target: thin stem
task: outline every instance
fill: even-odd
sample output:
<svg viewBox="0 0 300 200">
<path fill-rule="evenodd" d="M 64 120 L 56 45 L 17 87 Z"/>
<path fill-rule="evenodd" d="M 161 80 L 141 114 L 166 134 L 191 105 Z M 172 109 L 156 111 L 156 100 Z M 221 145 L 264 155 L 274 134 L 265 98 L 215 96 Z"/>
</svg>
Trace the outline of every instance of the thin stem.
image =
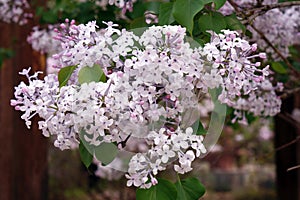
<svg viewBox="0 0 300 200">
<path fill-rule="evenodd" d="M 282 99 L 285 99 L 296 93 L 300 91 L 300 87 L 297 88 L 296 88 L 289 90 L 285 91 L 284 94 L 280 95 L 281 100 Z"/>
<path fill-rule="evenodd" d="M 296 170 L 294 169 L 299 169 L 300 167 L 300 165 L 298 165 L 287 169 L 287 171 Z"/>
<path fill-rule="evenodd" d="M 275 151 L 279 151 L 285 148 L 286 148 L 291 145 L 299 141 L 300 140 L 300 136 L 297 136 L 295 139 L 290 142 L 283 145 L 275 149 Z"/>
<path fill-rule="evenodd" d="M 237 14 L 241 13 L 242 14 L 244 15 L 245 14 L 241 11 L 240 10 L 239 6 L 232 0 L 228 0 L 229 4 L 233 7 Z"/>
<path fill-rule="evenodd" d="M 289 61 L 288 59 L 284 57 L 281 53 L 271 42 L 264 34 L 263 32 L 259 30 L 252 24 L 249 25 L 261 36 L 261 38 L 278 54 L 278 55 L 286 64 L 290 70 L 298 76 L 300 76 L 299 72 L 297 71 Z"/>
<path fill-rule="evenodd" d="M 128 140 L 129 140 L 132 134 L 129 134 L 124 141 L 119 142 L 118 141 L 117 146 L 121 145 L 122 148 L 125 148 Z"/>
<path fill-rule="evenodd" d="M 291 71 L 296 75 L 300 77 L 300 74 L 293 66 L 289 61 L 288 59 L 284 57 L 281 53 L 264 34 L 263 32 L 259 30 L 251 23 L 249 25 L 255 30 L 268 45 L 275 51 L 278 55 L 286 64 Z M 228 1 L 233 8 L 234 8 L 236 12 L 240 14 L 243 19 L 247 20 L 248 16 L 242 11 L 241 11 L 236 3 L 231 0 L 228 0 Z M 300 3 L 296 4 L 299 5 L 300 5 Z"/>
<path fill-rule="evenodd" d="M 291 114 L 287 113 L 281 113 L 277 115 L 279 116 L 277 117 L 279 117 L 286 121 L 287 122 L 288 122 L 295 127 L 300 129 L 300 124 L 295 120 Z"/>
<path fill-rule="evenodd" d="M 253 15 L 251 16 L 252 20 L 259 16 L 264 14 L 269 11 L 273 9 L 280 8 L 282 8 L 294 6 L 300 6 L 300 1 L 293 1 L 289 2 L 285 2 L 274 4 L 266 5 L 256 8 L 250 9 L 247 11 L 248 15 Z"/>
</svg>

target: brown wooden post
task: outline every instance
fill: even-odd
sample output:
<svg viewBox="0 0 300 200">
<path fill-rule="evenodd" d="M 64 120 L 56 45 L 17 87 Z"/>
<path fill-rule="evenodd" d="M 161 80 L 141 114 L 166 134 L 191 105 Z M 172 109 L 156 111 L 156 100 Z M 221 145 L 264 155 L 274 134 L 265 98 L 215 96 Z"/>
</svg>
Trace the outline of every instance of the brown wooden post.
<svg viewBox="0 0 300 200">
<path fill-rule="evenodd" d="M 300 200 L 300 169 L 290 170 L 292 171 L 287 171 L 287 169 L 296 166 L 300 164 L 300 140 L 297 141 L 295 139 L 300 135 L 300 131 L 295 124 L 292 123 L 279 116 L 275 118 L 275 148 L 279 148 L 293 141 L 296 141 L 292 144 L 286 147 L 276 151 L 276 164 L 277 186 L 278 200 Z M 281 113 L 287 113 L 291 114 L 294 108 L 300 108 L 300 92 L 292 97 L 284 101 L 282 106 Z"/>
<path fill-rule="evenodd" d="M 14 86 L 18 85 L 21 80 L 18 72 L 30 66 L 36 70 L 44 71 L 44 63 L 41 63 L 41 56 L 34 52 L 26 42 L 26 36 L 30 33 L 33 23 L 22 26 L 0 23 L 0 47 L 4 47 L 13 49 L 15 55 L 12 59 L 5 61 L 0 72 L 0 149 L 0 200 L 42 200 L 47 199 L 47 139 L 43 138 L 41 132 L 37 130 L 37 126 L 33 125 L 30 131 L 27 129 L 23 120 L 20 119 L 21 113 L 13 109 L 10 105 L 10 101 L 13 97 Z"/>
</svg>

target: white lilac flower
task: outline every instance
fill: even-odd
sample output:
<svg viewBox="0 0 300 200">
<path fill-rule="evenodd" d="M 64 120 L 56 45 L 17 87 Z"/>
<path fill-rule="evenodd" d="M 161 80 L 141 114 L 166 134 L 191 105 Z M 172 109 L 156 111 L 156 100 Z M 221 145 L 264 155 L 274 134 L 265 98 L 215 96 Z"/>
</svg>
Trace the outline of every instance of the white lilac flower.
<svg viewBox="0 0 300 200">
<path fill-rule="evenodd" d="M 0 21 L 3 21 L 7 23 L 17 23 L 21 25 L 23 25 L 27 23 L 29 18 L 33 17 L 32 16 L 32 14 L 26 12 L 26 10 L 30 7 L 27 1 L 28 0 L 0 0 Z"/>
<path fill-rule="evenodd" d="M 38 27 L 33 27 L 33 29 L 31 33 L 27 38 L 28 43 L 30 43 L 33 49 L 42 53 L 47 53 L 47 54 L 52 56 L 54 54 L 62 50 L 61 47 L 61 43 L 57 40 L 54 39 L 54 35 L 55 37 L 57 33 L 53 30 L 55 29 L 57 25 L 48 25 L 47 29 L 41 29 Z"/>
<path fill-rule="evenodd" d="M 268 67 L 262 68 L 260 62 L 254 62 L 254 59 L 261 59 L 266 56 L 261 53 L 255 53 L 256 45 L 251 45 L 234 31 L 224 30 L 221 34 L 212 33 L 211 42 L 202 47 L 192 48 L 185 40 L 185 29 L 179 26 L 153 26 L 146 30 L 140 37 L 129 31 L 116 29 L 116 25 L 111 22 L 107 22 L 108 28 L 99 32 L 95 22 L 91 22 L 85 25 L 75 25 L 75 21 L 67 22 L 61 25 L 55 37 L 62 43 L 62 50 L 53 56 L 59 68 L 70 66 L 76 66 L 75 70 L 67 84 L 59 88 L 57 75 L 47 75 L 43 81 L 37 79 L 37 73 L 29 76 L 29 70 L 24 70 L 20 73 L 28 78 L 28 85 L 22 82 L 15 89 L 15 97 L 10 104 L 24 113 L 22 117 L 29 128 L 31 124 L 31 118 L 35 115 L 39 115 L 42 119 L 38 124 L 44 136 L 56 136 L 55 146 L 63 150 L 77 147 L 81 140 L 90 145 L 97 146 L 104 142 L 113 143 L 120 149 L 131 150 L 135 147 L 137 153 L 130 159 L 126 176 L 128 180 L 127 185 L 144 188 L 148 188 L 158 183 L 155 176 L 169 165 L 173 165 L 175 170 L 179 173 L 185 173 L 192 170 L 191 164 L 193 160 L 199 157 L 207 151 L 203 144 L 204 136 L 193 134 L 194 130 L 190 127 L 199 117 L 198 113 L 189 120 L 184 117 L 188 112 L 205 106 L 202 112 L 206 116 L 214 107 L 205 101 L 211 101 L 207 90 L 220 88 L 219 100 L 235 109 L 233 121 L 246 122 L 245 114 L 249 112 L 259 116 L 272 116 L 279 112 L 281 102 L 274 91 L 281 86 L 273 86 L 268 78 Z M 80 84 L 78 80 L 78 73 L 83 67 L 90 66 L 99 65 L 107 78 L 107 82 L 93 82 Z"/>
<path fill-rule="evenodd" d="M 300 6 L 292 6 L 294 7 L 280 8 L 272 9 L 264 14 L 259 16 L 252 22 L 255 27 L 262 32 L 265 36 L 280 52 L 284 57 L 290 57 L 289 46 L 294 45 L 300 43 L 300 37 L 299 30 L 300 24 L 299 20 L 300 14 Z M 252 35 L 251 39 L 256 42 L 259 48 L 267 52 L 273 59 L 277 60 L 281 59 L 274 50 L 270 47 L 257 31 L 256 31 L 250 26 L 246 27 L 251 31 Z M 258 4 L 265 5 L 275 4 L 278 3 L 278 0 L 265 0 L 261 1 L 255 0 L 233 0 L 241 9 L 247 11 L 247 9 L 255 8 Z M 233 13 L 235 9 L 227 1 L 219 11 L 225 15 L 229 15 Z"/>
<path fill-rule="evenodd" d="M 175 153 L 173 150 L 171 150 L 169 145 L 164 144 L 162 148 L 163 149 L 158 149 L 157 153 L 161 156 L 161 159 L 162 163 L 167 163 L 171 157 L 172 158 L 175 157 L 176 154 Z"/>
</svg>

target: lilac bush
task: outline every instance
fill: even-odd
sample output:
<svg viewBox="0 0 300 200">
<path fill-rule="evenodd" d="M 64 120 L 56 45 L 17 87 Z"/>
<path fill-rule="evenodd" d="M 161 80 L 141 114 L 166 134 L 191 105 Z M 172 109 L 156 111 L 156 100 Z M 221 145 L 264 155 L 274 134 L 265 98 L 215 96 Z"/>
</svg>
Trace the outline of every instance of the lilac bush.
<svg viewBox="0 0 300 200">
<path fill-rule="evenodd" d="M 251 45 L 240 37 L 236 31 L 225 30 L 218 34 L 212 32 L 211 42 L 202 47 L 192 48 L 189 43 L 185 42 L 186 30 L 179 26 L 152 26 L 145 30 L 140 37 L 129 31 L 116 29 L 117 25 L 107 22 L 108 28 L 99 32 L 95 22 L 77 25 L 72 22 L 60 25 L 61 29 L 55 39 L 61 40 L 63 51 L 52 56 L 57 60 L 57 67 L 61 70 L 72 68 L 67 79 L 60 80 L 60 75 L 47 75 L 43 81 L 37 79 L 38 72 L 30 77 L 28 69 L 20 73 L 28 77 L 29 85 L 22 83 L 16 88 L 15 97 L 11 104 L 18 110 L 25 112 L 21 117 L 26 121 L 26 125 L 30 128 L 32 117 L 37 114 L 45 120 L 38 122 L 44 136 L 57 136 L 54 145 L 62 150 L 77 147 L 82 139 L 90 145 L 98 146 L 104 143 L 116 144 L 119 149 L 124 148 L 129 137 L 143 138 L 148 145 L 148 151 L 138 153 L 130 159 L 128 171 L 128 186 L 133 185 L 137 187 L 148 188 L 158 183 L 154 176 L 160 171 L 165 170 L 167 165 L 174 164 L 174 169 L 179 173 L 183 174 L 192 170 L 191 163 L 197 157 L 206 152 L 202 135 L 195 135 L 192 127 L 185 125 L 182 118 L 184 111 L 191 108 L 196 109 L 198 103 L 211 89 L 222 88 L 218 98 L 220 102 L 235 108 L 234 119 L 247 124 L 245 113 L 250 112 L 257 116 L 273 116 L 280 111 L 281 100 L 277 97 L 275 90 L 280 89 L 280 85 L 274 87 L 268 79 L 269 71 L 268 66 L 260 70 L 260 62 L 252 62 L 253 58 L 265 59 L 265 53 L 255 53 L 257 49 L 256 43 Z M 127 129 L 128 124 L 143 127 L 143 131 L 131 130 Z M 90 73 L 97 74 L 94 78 Z M 178 159 L 178 163 L 173 161 Z"/>
<path fill-rule="evenodd" d="M 118 23 L 114 23 L 115 19 L 98 22 L 89 19 L 84 23 L 78 23 L 74 20 L 64 19 L 64 23 L 55 23 L 47 25 L 47 29 L 35 27 L 28 39 L 34 50 L 46 53 L 57 73 L 46 75 L 43 80 L 37 78 L 40 72 L 32 72 L 28 68 L 19 73 L 27 77 L 28 83 L 22 82 L 15 88 L 14 98 L 10 104 L 23 113 L 21 117 L 30 129 L 32 117 L 38 115 L 41 119 L 37 124 L 45 137 L 55 137 L 54 146 L 62 150 L 79 148 L 83 163 L 88 167 L 93 161 L 98 163 L 98 176 L 112 178 L 114 172 L 119 179 L 120 173 L 111 170 L 120 169 L 126 173 L 127 186 L 137 186 L 137 199 L 151 198 L 147 193 L 158 195 L 160 199 L 197 199 L 204 194 L 204 189 L 198 179 L 190 178 L 175 183 L 157 178 L 159 172 L 171 168 L 179 174 L 184 174 L 193 170 L 192 164 L 195 159 L 203 157 L 210 150 L 217 138 L 209 138 L 216 133 L 202 118 L 211 115 L 217 118 L 225 118 L 226 110 L 225 105 L 233 109 L 230 121 L 248 124 L 248 116 L 263 117 L 271 117 L 280 112 L 282 92 L 284 93 L 284 84 L 274 78 L 274 71 L 283 74 L 298 75 L 289 60 L 291 45 L 299 44 L 299 8 L 289 6 L 297 3 L 283 4 L 276 1 L 227 1 L 223 0 L 193 1 L 178 0 L 167 2 L 147 2 L 126 0 L 118 1 L 73 1 L 81 5 L 92 5 L 104 12 L 116 5 Z M 134 5 L 144 9 L 135 14 Z M 56 21 L 42 15 L 42 20 Z M 188 194 L 190 186 L 195 193 Z M 132 20 L 129 27 L 138 29 L 131 29 L 125 24 Z M 275 61 L 285 62 L 286 66 L 282 65 Z M 53 8 L 54 16 L 59 12 Z"/>
</svg>

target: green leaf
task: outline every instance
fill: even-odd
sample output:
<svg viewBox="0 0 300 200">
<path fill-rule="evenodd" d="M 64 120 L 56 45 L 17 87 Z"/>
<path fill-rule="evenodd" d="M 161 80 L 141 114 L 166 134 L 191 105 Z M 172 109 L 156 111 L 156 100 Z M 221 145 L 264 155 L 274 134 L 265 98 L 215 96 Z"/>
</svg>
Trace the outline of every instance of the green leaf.
<svg viewBox="0 0 300 200">
<path fill-rule="evenodd" d="M 134 29 L 143 27 L 147 27 L 148 25 L 146 22 L 146 20 L 144 16 L 137 18 L 133 20 L 130 24 L 130 29 Z"/>
<path fill-rule="evenodd" d="M 163 179 L 158 179 L 158 184 L 148 189 L 137 189 L 136 194 L 136 200 L 175 200 L 177 199 L 177 195 L 176 186 L 171 182 L 167 180 Z"/>
<path fill-rule="evenodd" d="M 44 8 L 40 6 L 39 5 L 36 9 L 35 13 L 37 16 L 41 16 L 43 14 L 44 10 Z"/>
<path fill-rule="evenodd" d="M 226 22 L 223 15 L 220 13 L 216 12 L 213 12 L 200 16 L 199 21 L 198 19 L 199 29 L 203 32 L 207 32 L 205 31 L 211 30 L 218 33 L 219 32 L 223 29 L 226 29 Z"/>
<path fill-rule="evenodd" d="M 192 126 L 193 129 L 195 134 L 198 135 L 203 135 L 207 134 L 207 131 L 204 127 L 199 118 Z"/>
<path fill-rule="evenodd" d="M 222 89 L 220 86 L 219 88 L 209 89 L 209 93 L 214 104 L 214 109 L 212 113 L 211 119 L 209 127 L 211 126 L 211 122 L 213 124 L 217 124 L 218 120 L 216 119 L 223 119 L 226 115 L 226 111 L 227 107 L 226 104 L 221 103 L 218 99 L 218 98 L 222 91 Z M 216 128 L 216 125 L 212 126 L 212 127 Z M 216 120 L 214 123 L 213 119 Z"/>
<path fill-rule="evenodd" d="M 271 65 L 272 69 L 276 72 L 280 74 L 287 74 L 288 73 L 286 68 L 279 62 L 272 62 Z"/>
<path fill-rule="evenodd" d="M 72 74 L 76 68 L 76 66 L 69 66 L 65 67 L 61 69 L 60 70 L 58 74 L 59 86 L 60 87 L 65 86 L 70 78 Z"/>
<path fill-rule="evenodd" d="M 80 84 L 93 82 L 100 82 L 98 81 L 105 82 L 106 80 L 105 75 L 102 70 L 100 66 L 96 64 L 92 67 L 88 67 L 88 66 L 81 68 L 78 75 L 78 80 Z"/>
<path fill-rule="evenodd" d="M 53 24 L 58 22 L 58 14 L 55 10 L 51 10 L 49 11 L 44 11 L 42 14 L 42 18 L 41 16 L 42 23 L 46 23 Z"/>
<path fill-rule="evenodd" d="M 174 11 L 173 15 L 176 21 L 183 26 L 187 28 L 188 32 L 192 35 L 192 33 L 194 25 L 193 18 L 194 20 L 195 15 L 203 9 L 205 5 L 212 2 L 212 0 L 177 0 L 174 5 Z"/>
<path fill-rule="evenodd" d="M 173 16 L 174 8 L 174 3 L 172 2 L 167 2 L 169 3 L 164 3 L 160 5 L 159 16 L 159 25 L 168 25 L 174 22 L 175 20 Z"/>
<path fill-rule="evenodd" d="M 205 188 L 200 182 L 197 178 L 188 178 L 183 180 L 182 180 L 175 183 L 175 184 L 177 188 L 177 200 L 197 200 L 205 194 Z"/>
<path fill-rule="evenodd" d="M 112 143 L 101 143 L 100 145 L 95 147 L 94 152 L 95 157 L 104 165 L 106 165 L 112 162 L 117 155 L 118 153 L 118 149 L 116 145 Z"/>
<path fill-rule="evenodd" d="M 246 28 L 238 19 L 235 14 L 231 14 L 233 15 L 226 16 L 225 19 L 227 25 L 227 29 L 234 30 L 241 30 L 245 33 L 246 32 Z"/>
<path fill-rule="evenodd" d="M 133 12 L 129 12 L 128 15 L 133 19 L 139 18 L 143 16 L 144 16 L 145 10 L 146 12 L 146 7 L 145 2 L 139 1 L 137 1 L 137 2 L 133 4 Z"/>
<path fill-rule="evenodd" d="M 143 2 L 145 5 L 147 11 L 150 11 L 157 14 L 158 12 L 159 14 L 159 10 L 160 8 L 161 2 L 157 1 L 151 1 L 147 2 Z"/>
<path fill-rule="evenodd" d="M 209 93 L 211 97 L 213 102 L 218 101 L 218 97 L 221 93 L 222 92 L 222 88 L 221 87 L 217 87 L 219 88 L 209 89 Z"/>
<path fill-rule="evenodd" d="M 80 142 L 79 147 L 79 149 L 81 160 L 84 164 L 86 167 L 87 168 L 89 167 L 93 160 L 93 157 L 85 147 L 82 142 Z"/>
<path fill-rule="evenodd" d="M 292 64 L 294 68 L 298 71 L 300 71 L 300 62 L 294 61 Z"/>
<path fill-rule="evenodd" d="M 226 2 L 226 0 L 213 0 L 213 1 L 215 5 L 215 9 L 217 10 L 221 8 Z"/>
<path fill-rule="evenodd" d="M 159 12 L 159 8 L 161 3 L 160 1 L 147 1 L 149 2 L 141 1 L 137 1 L 137 2 L 133 4 L 133 11 L 131 12 L 126 13 L 131 19 L 135 19 L 143 17 L 145 13 L 145 11 L 149 11 L 157 14 Z"/>
<path fill-rule="evenodd" d="M 0 48 L 0 57 L 1 59 L 5 59 L 10 58 L 14 56 L 14 51 L 10 49 L 4 48 Z"/>
<path fill-rule="evenodd" d="M 91 144 L 85 140 L 85 137 L 89 137 L 89 134 L 86 133 L 85 130 L 82 129 L 80 132 L 79 136 L 82 144 L 83 144 L 86 149 L 90 154 L 95 156 L 103 165 L 107 165 L 114 160 L 118 153 L 118 149 L 116 145 L 112 143 L 106 143 L 104 142 L 97 146 Z"/>
</svg>

